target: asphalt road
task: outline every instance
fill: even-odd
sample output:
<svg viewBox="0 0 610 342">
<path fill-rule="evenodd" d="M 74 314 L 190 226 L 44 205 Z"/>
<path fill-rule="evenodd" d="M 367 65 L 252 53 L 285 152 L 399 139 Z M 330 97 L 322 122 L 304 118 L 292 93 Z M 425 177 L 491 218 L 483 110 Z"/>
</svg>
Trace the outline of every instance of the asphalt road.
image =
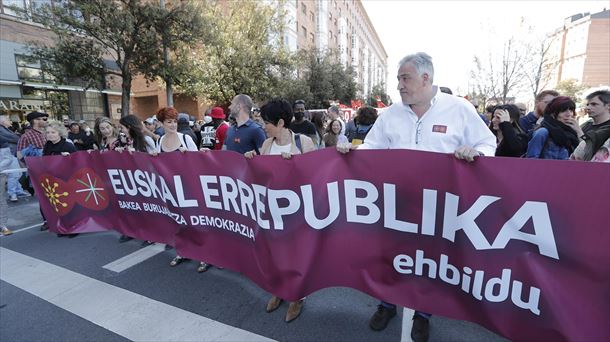
<svg viewBox="0 0 610 342">
<path fill-rule="evenodd" d="M 72 239 L 58 237 L 52 233 L 39 231 L 40 216 L 36 199 L 32 198 L 9 205 L 9 227 L 15 231 L 13 235 L 0 238 L 0 341 L 112 341 L 135 340 L 203 340 L 250 341 L 267 339 L 281 341 L 410 341 L 409 335 L 411 310 L 400 311 L 383 332 L 373 332 L 367 322 L 376 309 L 377 300 L 361 292 L 346 288 L 330 288 L 319 291 L 307 297 L 302 315 L 292 323 L 285 323 L 286 303 L 273 313 L 266 313 L 264 309 L 270 295 L 243 276 L 230 270 L 213 268 L 204 273 L 196 273 L 197 263 L 192 261 L 169 268 L 169 262 L 175 254 L 175 250 L 164 250 L 162 246 L 142 247 L 139 240 L 118 243 L 118 234 L 113 232 L 82 234 Z M 504 341 L 501 337 L 475 324 L 434 316 L 431 321 L 431 341 Z M 133 265 L 134 253 L 152 255 Z"/>
</svg>

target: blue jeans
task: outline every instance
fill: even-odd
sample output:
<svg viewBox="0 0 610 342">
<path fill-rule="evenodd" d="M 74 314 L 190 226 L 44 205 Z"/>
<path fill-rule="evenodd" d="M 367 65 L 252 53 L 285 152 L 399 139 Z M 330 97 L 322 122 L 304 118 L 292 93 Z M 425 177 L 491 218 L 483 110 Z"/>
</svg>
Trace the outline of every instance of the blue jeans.
<svg viewBox="0 0 610 342">
<path fill-rule="evenodd" d="M 414 315 L 418 315 L 424 318 L 429 319 L 431 316 L 431 314 L 415 310 Z M 396 305 L 382 301 L 380 301 L 380 305 L 381 305 L 389 309 L 395 309 L 396 307 Z"/>
<path fill-rule="evenodd" d="M 11 154 L 9 148 L 2 148 L 0 151 L 0 170 L 16 169 L 20 168 L 19 162 L 16 157 Z M 17 173 L 11 173 L 7 174 L 7 192 L 9 196 L 25 194 L 25 192 L 22 188 L 19 180 L 22 174 L 21 171 Z"/>
</svg>

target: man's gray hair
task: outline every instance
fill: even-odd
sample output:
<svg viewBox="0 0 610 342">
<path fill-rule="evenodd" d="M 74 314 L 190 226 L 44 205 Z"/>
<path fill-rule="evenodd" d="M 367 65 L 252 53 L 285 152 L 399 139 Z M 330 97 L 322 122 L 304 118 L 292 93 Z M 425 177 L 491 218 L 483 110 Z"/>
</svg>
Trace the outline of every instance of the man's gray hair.
<svg viewBox="0 0 610 342">
<path fill-rule="evenodd" d="M 340 113 L 340 108 L 338 106 L 334 105 L 328 108 L 328 111 L 330 111 L 334 112 L 338 114 Z"/>
<path fill-rule="evenodd" d="M 399 68 L 403 67 L 405 64 L 410 63 L 414 66 L 419 76 L 421 76 L 425 73 L 429 75 L 430 83 L 433 83 L 434 71 L 433 63 L 432 61 L 432 57 L 427 54 L 423 52 L 419 52 L 414 54 L 408 55 L 401 59 L 399 64 Z"/>
<path fill-rule="evenodd" d="M 249 114 L 254 104 L 252 100 L 248 95 L 243 94 L 239 94 L 235 96 L 235 100 L 240 104 L 247 108 L 246 110 Z"/>
</svg>

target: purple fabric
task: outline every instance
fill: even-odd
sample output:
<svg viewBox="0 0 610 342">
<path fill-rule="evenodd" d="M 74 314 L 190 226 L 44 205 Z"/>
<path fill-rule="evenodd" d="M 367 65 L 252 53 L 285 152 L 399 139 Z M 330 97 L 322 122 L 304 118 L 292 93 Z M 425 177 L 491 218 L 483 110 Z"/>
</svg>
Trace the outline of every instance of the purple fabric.
<svg viewBox="0 0 610 342">
<path fill-rule="evenodd" d="M 342 286 L 358 289 L 380 299 L 433 314 L 476 322 L 513 340 L 610 340 L 607 323 L 610 319 L 610 210 L 610 164 L 501 158 L 481 158 L 470 164 L 444 154 L 403 150 L 355 151 L 345 156 L 328 149 L 284 159 L 278 156 L 256 156 L 252 161 L 229 151 L 168 153 L 154 157 L 144 154 L 80 152 L 68 156 L 34 157 L 27 160 L 32 179 L 51 230 L 65 233 L 113 229 L 136 238 L 174 244 L 180 255 L 239 271 L 266 290 L 291 301 L 327 287 Z M 166 179 L 167 189 L 180 207 L 147 195 L 146 179 L 154 176 L 159 184 L 159 175 Z M 129 170 L 141 180 L 135 195 L 129 195 Z M 268 223 L 257 224 L 256 188 L 266 211 L 259 216 Z M 59 194 L 60 205 L 52 205 L 48 199 Z M 327 224 L 312 219 L 311 210 L 320 221 L 332 214 Z M 535 186 L 518 181 L 523 178 L 536 180 Z M 362 198 L 377 192 L 378 198 L 367 201 Z M 166 215 L 144 209 L 167 210 Z M 176 192 L 176 180 L 184 189 Z M 434 273 L 428 265 L 437 264 Z M 269 223 L 270 229 L 259 228 Z"/>
</svg>

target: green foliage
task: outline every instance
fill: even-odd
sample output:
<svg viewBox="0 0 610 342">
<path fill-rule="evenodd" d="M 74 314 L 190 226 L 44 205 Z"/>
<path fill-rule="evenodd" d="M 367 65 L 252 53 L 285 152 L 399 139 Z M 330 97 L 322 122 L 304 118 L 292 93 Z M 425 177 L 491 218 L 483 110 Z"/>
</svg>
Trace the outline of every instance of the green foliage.
<svg viewBox="0 0 610 342">
<path fill-rule="evenodd" d="M 209 38 L 188 54 L 180 54 L 179 61 L 184 65 L 188 65 L 190 70 L 183 80 L 182 87 L 187 94 L 203 98 L 220 105 L 227 105 L 237 93 L 249 94 L 255 101 L 265 100 L 276 95 L 275 90 L 284 85 L 283 80 L 293 63 L 293 59 L 284 47 L 281 39 L 283 28 L 283 13 L 280 6 L 270 6 L 260 1 L 247 0 L 226 2 L 226 9 L 209 1 L 198 2 L 198 9 L 210 27 Z"/>
<path fill-rule="evenodd" d="M 191 1 L 180 1 L 170 8 L 161 8 L 156 1 L 125 0 L 71 0 L 62 2 L 56 2 L 54 6 L 41 6 L 32 14 L 35 19 L 51 29 L 57 35 L 53 46 L 33 43 L 29 45 L 34 56 L 52 62 L 51 73 L 59 80 L 67 82 L 71 79 L 80 79 L 89 87 L 99 87 L 104 76 L 113 75 L 122 77 L 122 115 L 129 114 L 129 98 L 131 90 L 131 79 L 137 74 L 143 74 L 149 81 L 161 77 L 169 81 L 182 75 L 181 69 L 177 65 L 163 62 L 163 42 L 167 44 L 170 50 L 181 50 L 193 43 L 196 37 L 204 36 L 205 26 Z"/>
<path fill-rule="evenodd" d="M 386 86 L 384 83 L 376 85 L 372 88 L 370 96 L 368 100 L 368 105 L 375 107 L 377 107 L 377 98 L 378 98 L 387 106 L 391 105 L 392 103 L 391 99 L 386 92 Z"/>
<path fill-rule="evenodd" d="M 586 85 L 579 84 L 576 79 L 567 79 L 559 82 L 555 88 L 561 95 L 571 97 L 577 105 L 583 101 L 582 95 L 583 91 L 587 89 Z"/>
<path fill-rule="evenodd" d="M 357 90 L 357 86 L 354 80 L 355 74 L 351 67 L 345 67 L 340 63 L 335 51 L 331 51 L 324 53 L 314 49 L 300 51 L 297 56 L 298 62 L 299 78 L 293 81 L 303 85 L 302 88 L 309 89 L 309 92 L 305 91 L 304 95 L 296 97 L 306 101 L 308 108 L 327 108 L 331 101 L 340 101 L 341 103 L 349 105 L 351 100 L 355 98 Z M 297 99 L 285 96 L 291 100 Z M 308 95 L 312 95 L 309 100 Z"/>
</svg>

